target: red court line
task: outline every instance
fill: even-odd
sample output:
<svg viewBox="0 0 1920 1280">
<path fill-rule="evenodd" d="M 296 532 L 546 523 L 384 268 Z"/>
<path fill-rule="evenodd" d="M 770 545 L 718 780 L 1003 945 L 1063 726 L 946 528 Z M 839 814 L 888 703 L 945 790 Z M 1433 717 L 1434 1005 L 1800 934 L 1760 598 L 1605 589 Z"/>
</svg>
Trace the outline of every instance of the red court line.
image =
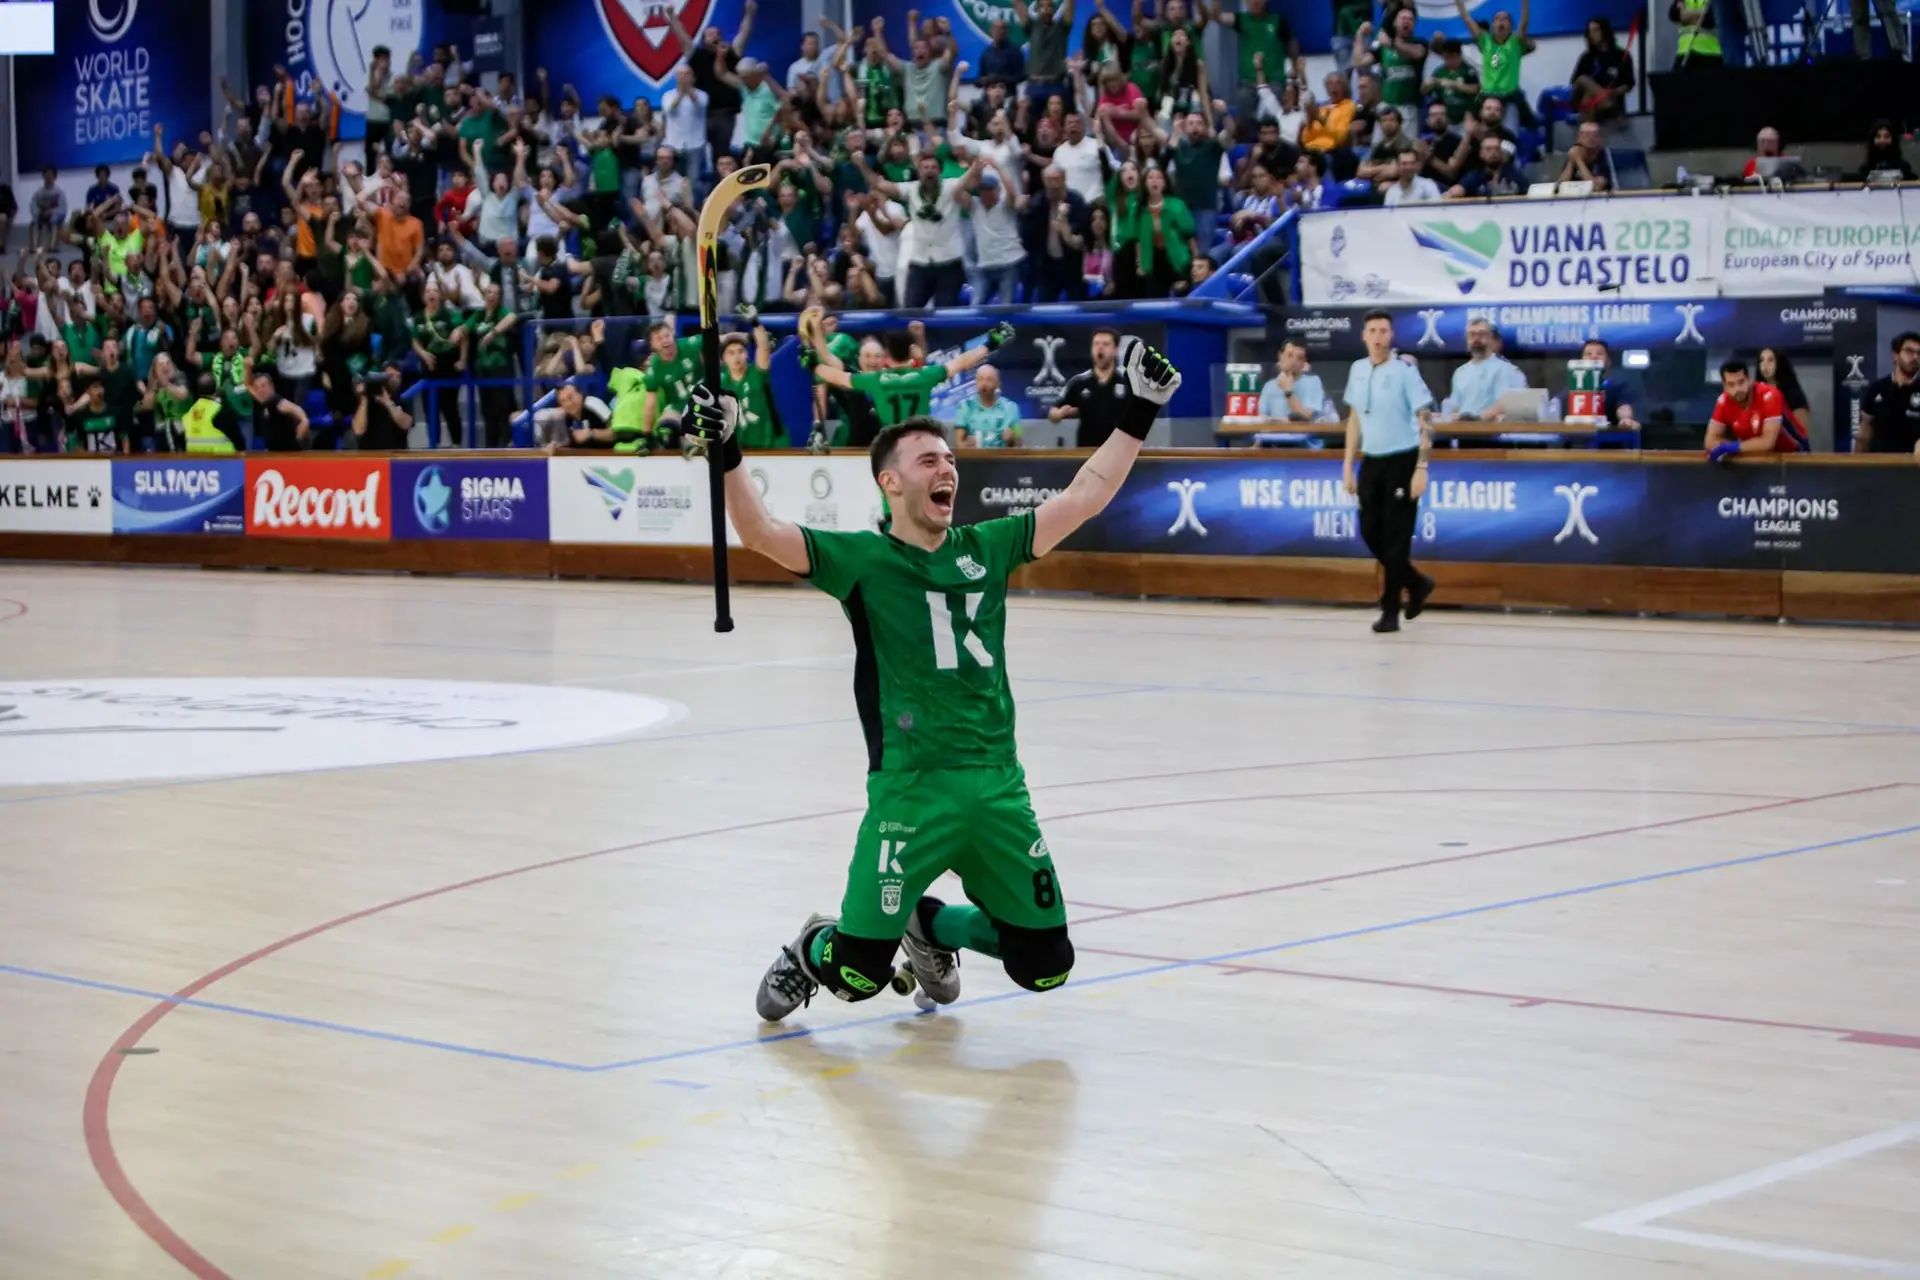
<svg viewBox="0 0 1920 1280">
<path fill-rule="evenodd" d="M 1836 1035 L 1850 1042 L 1920 1050 L 1920 1036 L 1868 1031 L 1836 1026 L 1648 1006 L 1585 1000 L 1288 968 L 1229 960 L 1205 966 L 1223 970 L 1226 977 L 1261 974 L 1498 1000 L 1520 1008 L 1552 1006 Z M 1122 950 L 1077 946 L 1079 952 L 1153 962 L 1194 964 L 1186 958 Z"/>
<path fill-rule="evenodd" d="M 0 606 L 11 606 L 11 612 L 0 613 L 0 624 L 13 621 L 25 616 L 30 612 L 29 607 L 25 602 L 9 598 L 0 598 Z"/>
<path fill-rule="evenodd" d="M 1372 877 L 1397 872 L 1445 865 L 1511 853 L 1546 848 L 1730 817 L 1904 787 L 1906 783 L 1890 783 L 1798 798 L 1793 798 L 1701 814 L 1426 859 L 1205 896 L 1086 917 L 1071 922 L 1077 926 L 1143 914 L 1154 913 Z M 1320 797 L 1297 793 L 1170 801 L 1059 815 L 1054 819 L 1214 803 Z M 1414 790 L 1377 790 L 1323 794 L 1327 797 L 1346 796 L 1421 794 Z M 1559 793 L 1560 788 L 1542 787 L 1537 790 Z M 1436 788 L 1437 793 L 1453 790 Z"/>
<path fill-rule="evenodd" d="M 130 1220 L 171 1257 L 199 1280 L 233 1279 L 172 1230 L 136 1189 L 117 1157 L 110 1130 L 110 1096 L 127 1053 L 185 999 L 189 999 L 232 974 L 303 941 L 354 922 L 457 891 L 534 872 L 669 843 L 861 812 L 862 808 L 845 808 L 762 820 L 660 837 L 541 861 L 413 893 L 346 914 L 267 944 L 198 978 L 175 992 L 171 1001 L 156 1004 L 119 1036 L 96 1066 L 86 1092 L 82 1120 L 88 1153 L 102 1183 Z M 1472 748 L 1331 759 L 1311 759 L 1197 769 L 1043 785 L 1032 789 L 1042 791 L 1088 786 L 1345 764 L 1567 750 L 1756 742 L 1773 743 L 1840 737 L 1905 736 L 1901 731 L 1838 731 L 1829 733 L 1781 735 L 1763 734 L 1708 737 L 1635 739 Z M 1167 910 L 1166 906 L 1138 910 Z"/>
</svg>

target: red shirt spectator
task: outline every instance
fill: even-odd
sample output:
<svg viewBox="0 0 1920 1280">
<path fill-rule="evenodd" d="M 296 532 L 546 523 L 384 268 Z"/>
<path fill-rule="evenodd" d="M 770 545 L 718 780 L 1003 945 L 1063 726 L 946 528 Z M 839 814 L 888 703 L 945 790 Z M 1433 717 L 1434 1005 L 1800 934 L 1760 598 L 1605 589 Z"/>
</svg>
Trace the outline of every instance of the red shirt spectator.
<svg viewBox="0 0 1920 1280">
<path fill-rule="evenodd" d="M 1784 399 L 1776 387 L 1752 381 L 1745 362 L 1734 360 L 1722 365 L 1723 394 L 1718 398 L 1707 429 L 1706 442 L 1710 459 L 1717 461 L 1733 453 L 1752 454 L 1789 454 L 1807 450 L 1807 439 L 1787 413 Z"/>
<path fill-rule="evenodd" d="M 451 187 L 439 199 L 433 208 L 436 225 L 444 232 L 456 223 L 460 224 L 462 233 L 470 237 L 476 233 L 477 216 L 468 220 L 467 212 L 476 190 L 466 179 L 466 174 L 455 172 Z"/>
</svg>

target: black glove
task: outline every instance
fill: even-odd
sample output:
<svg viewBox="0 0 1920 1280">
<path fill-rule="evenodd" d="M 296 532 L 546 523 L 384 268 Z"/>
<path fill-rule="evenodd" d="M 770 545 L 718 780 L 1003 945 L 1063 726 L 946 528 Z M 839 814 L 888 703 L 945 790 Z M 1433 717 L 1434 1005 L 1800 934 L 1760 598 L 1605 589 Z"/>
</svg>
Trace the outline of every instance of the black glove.
<svg viewBox="0 0 1920 1280">
<path fill-rule="evenodd" d="M 997 350 L 1011 341 L 1015 335 L 1016 330 L 1013 324 L 1009 322 L 1003 321 L 994 326 L 985 336 L 985 345 L 990 352 Z"/>
<path fill-rule="evenodd" d="M 731 471 L 741 464 L 743 457 L 736 435 L 740 414 L 737 397 L 723 391 L 717 393 L 703 382 L 695 384 L 690 394 L 689 410 L 682 428 L 705 442 L 710 453 L 717 443 L 724 470 Z"/>
</svg>

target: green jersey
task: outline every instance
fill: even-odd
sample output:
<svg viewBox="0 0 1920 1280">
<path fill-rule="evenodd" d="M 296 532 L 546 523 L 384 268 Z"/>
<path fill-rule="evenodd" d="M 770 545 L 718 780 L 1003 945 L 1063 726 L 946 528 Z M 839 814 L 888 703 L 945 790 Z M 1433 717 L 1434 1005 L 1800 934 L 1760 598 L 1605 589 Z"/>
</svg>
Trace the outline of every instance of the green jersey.
<svg viewBox="0 0 1920 1280">
<path fill-rule="evenodd" d="M 803 527 L 812 583 L 841 602 L 856 634 L 855 698 L 867 744 L 870 772 L 953 769 L 1017 763 L 1014 707 L 1004 653 L 1007 578 L 1033 557 L 1034 516 L 1026 514 L 952 529 L 938 550 L 929 553 L 882 532 L 837 532 Z"/>
<path fill-rule="evenodd" d="M 1239 79 L 1248 84 L 1256 82 L 1254 55 L 1263 55 L 1264 72 L 1268 79 L 1278 81 L 1288 73 L 1287 48 L 1293 38 L 1290 28 L 1284 19 L 1276 12 L 1270 10 L 1260 15 L 1243 12 L 1234 15 Z M 1193 37 L 1196 54 L 1200 47 L 1199 38 L 1197 34 Z"/>
<path fill-rule="evenodd" d="M 703 378 L 701 336 L 692 336 L 677 340 L 675 355 L 665 359 L 657 352 L 651 356 L 644 370 L 642 386 L 658 394 L 655 419 L 681 416 L 690 400 L 693 386 Z"/>
<path fill-rule="evenodd" d="M 1484 95 L 1505 98 L 1519 91 L 1521 72 L 1521 61 L 1525 51 L 1521 37 L 1516 34 L 1503 41 L 1496 41 L 1490 31 L 1483 29 L 1475 42 L 1482 56 L 1482 91 Z"/>
<path fill-rule="evenodd" d="M 945 366 L 931 365 L 919 368 L 904 368 L 852 374 L 852 389 L 870 398 L 882 426 L 890 426 L 929 412 L 932 391 L 948 379 Z"/>
<path fill-rule="evenodd" d="M 1417 112 L 1409 118 L 1407 109 L 1419 107 L 1421 99 L 1421 75 L 1423 60 L 1407 57 L 1389 40 L 1383 39 L 1375 50 L 1382 77 L 1382 102 L 1402 108 L 1403 118 L 1418 119 Z"/>
<path fill-rule="evenodd" d="M 471 332 L 470 349 L 474 354 L 474 366 L 476 374 L 481 377 L 509 377 L 512 373 L 514 338 L 512 328 L 494 337 L 493 330 L 503 321 L 513 314 L 503 306 L 493 311 L 471 313 L 466 320 Z"/>
<path fill-rule="evenodd" d="M 1460 124 L 1478 101 L 1478 73 L 1470 66 L 1463 62 L 1458 66 L 1441 65 L 1432 72 L 1431 79 L 1441 83 L 1437 93 L 1446 108 L 1449 124 Z"/>
<path fill-rule="evenodd" d="M 767 372 L 750 363 L 745 369 L 743 377 L 737 380 L 723 368 L 721 382 L 723 390 L 735 397 L 740 409 L 739 443 L 745 449 L 771 449 L 788 447 L 790 443 L 780 425 Z"/>
</svg>

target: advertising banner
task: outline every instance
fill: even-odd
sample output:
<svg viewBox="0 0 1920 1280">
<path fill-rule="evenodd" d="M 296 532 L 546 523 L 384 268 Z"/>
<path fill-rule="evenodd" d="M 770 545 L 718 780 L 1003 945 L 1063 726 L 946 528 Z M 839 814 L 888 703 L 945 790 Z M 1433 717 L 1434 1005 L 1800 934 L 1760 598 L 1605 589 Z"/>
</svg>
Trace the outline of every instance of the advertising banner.
<svg viewBox="0 0 1920 1280">
<path fill-rule="evenodd" d="M 1905 286 L 1920 284 L 1920 192 L 1901 188 L 1733 197 L 1725 199 L 1724 257 L 1719 291 L 1729 296 L 1770 296 L 1860 285 Z"/>
<path fill-rule="evenodd" d="M 112 532 L 150 534 L 242 534 L 245 528 L 245 463 L 241 460 L 164 459 L 152 457 L 112 461 Z"/>
<path fill-rule="evenodd" d="M 636 457 L 609 455 L 600 458 L 558 457 L 547 460 L 551 541 L 558 543 L 661 545 L 702 545 L 711 542 L 711 520 L 706 463 L 673 457 Z M 827 457 L 749 454 L 745 465 L 771 512 L 778 518 L 822 529 L 855 530 L 878 528 L 884 509 L 865 456 Z M 740 538 L 729 523 L 728 542 L 737 546 Z"/>
<path fill-rule="evenodd" d="M 245 531 L 249 536 L 382 540 L 392 537 L 392 503 L 388 461 L 345 454 L 332 456 L 248 458 L 244 463 L 247 489 Z"/>
<path fill-rule="evenodd" d="M 909 12 L 917 10 L 921 18 L 944 17 L 951 23 L 961 59 L 978 66 L 980 49 L 987 43 L 992 22 L 1003 18 L 1017 34 L 1021 29 L 1007 0 L 854 0 L 853 21 L 869 24 L 875 16 L 884 17 L 896 53 L 906 54 L 892 34 L 896 29 L 904 41 Z M 1590 17 L 1606 15 L 1623 33 L 1643 8 L 1627 0 L 1605 0 L 1582 4 L 1567 0 L 1533 0 L 1528 31 L 1533 37 L 1581 33 Z M 1334 9 L 1331 5 L 1289 5 L 1284 12 L 1305 54 L 1323 54 L 1331 49 Z M 1441 31 L 1465 39 L 1468 31 L 1450 0 L 1416 0 L 1421 38 Z M 1484 26 L 1501 7 L 1512 7 L 1499 0 L 1468 0 L 1467 9 Z M 1085 22 L 1095 9 L 1083 0 L 1075 6 L 1075 32 L 1084 31 Z M 1081 46 L 1077 33 L 1070 46 L 1076 51 Z M 1125 7 L 1113 7 L 1124 16 Z"/>
<path fill-rule="evenodd" d="M 548 461 L 544 459 L 479 458 L 443 461 L 391 460 L 390 467 L 394 491 L 393 536 L 402 539 L 485 539 L 546 540 L 549 534 Z"/>
<path fill-rule="evenodd" d="M 823 530 L 868 530 L 879 528 L 885 514 L 882 496 L 872 477 L 871 466 L 866 457 L 803 457 L 787 455 L 749 455 L 744 464 L 773 517 Z M 730 540 L 738 540 L 729 527 Z"/>
<path fill-rule="evenodd" d="M 342 101 L 342 138 L 363 138 L 365 130 L 366 89 L 373 48 L 388 47 L 396 74 L 405 72 L 414 53 L 428 54 L 436 44 L 455 44 L 464 60 L 473 54 L 473 17 L 449 14 L 437 0 L 246 0 L 248 73 L 252 84 L 274 84 L 276 66 L 286 68 L 304 98 L 321 86 Z"/>
<path fill-rule="evenodd" d="M 16 168 L 23 173 L 137 161 L 151 148 L 154 125 L 164 125 L 168 139 L 193 140 L 210 125 L 211 49 L 211 4 L 206 0 L 64 0 L 54 7 L 56 51 L 52 55 L 13 59 L 13 107 L 18 124 Z"/>
<path fill-rule="evenodd" d="M 1826 288 L 1862 285 L 1910 286 L 1920 282 L 1920 194 L 1904 189 L 1837 192 L 1747 193 L 1718 197 L 1650 196 L 1417 206 L 1310 213 L 1301 222 L 1303 300 L 1312 305 L 1427 305 L 1565 302 L 1633 304 L 1662 299 L 1767 298 L 1817 295 Z"/>
<path fill-rule="evenodd" d="M 1435 460 L 1415 528 L 1415 557 L 1443 561 L 1920 573 L 1920 481 L 1907 473 L 1840 466 L 1649 464 L 1595 458 L 1567 461 L 1456 460 L 1442 455 Z M 1250 453 L 1241 458 L 1142 458 L 1109 508 L 1064 545 L 1070 550 L 1183 555 L 1364 557 L 1356 500 L 1344 491 L 1338 457 Z M 1070 484 L 1078 459 L 1011 456 L 963 462 L 956 519 L 968 523 L 1029 509 Z"/>
<path fill-rule="evenodd" d="M 90 459 L 53 459 L 37 461 L 0 461 L 0 531 L 105 535 L 113 532 L 112 463 L 108 458 Z"/>
<path fill-rule="evenodd" d="M 1414 206 L 1308 214 L 1300 223 L 1303 301 L 1311 304 L 1391 305 L 1550 300 L 1639 301 L 1715 294 L 1717 199 L 1621 198 Z M 1773 292 L 1810 292 L 1804 285 Z"/>
<path fill-rule="evenodd" d="M 706 461 L 688 461 L 675 457 L 633 457 L 608 454 L 602 457 L 555 457 L 547 460 L 551 542 L 656 545 L 698 545 L 711 540 Z"/>
<path fill-rule="evenodd" d="M 1812 296 L 1791 298 L 1722 298 L 1644 303 L 1605 301 L 1534 303 L 1474 303 L 1439 306 L 1384 307 L 1393 315 L 1396 349 L 1421 355 L 1467 356 L 1466 329 L 1472 321 L 1485 318 L 1503 335 L 1508 354 L 1577 354 L 1588 340 L 1601 339 L 1616 352 L 1626 349 L 1756 350 L 1770 346 L 1796 352 L 1832 348 L 1836 332 L 1864 317 L 1871 326 L 1871 310 L 1852 298 Z M 1369 307 L 1290 308 L 1271 323 L 1260 345 L 1250 350 L 1243 342 L 1235 346 L 1235 358 L 1257 358 L 1271 364 L 1282 342 L 1302 341 L 1323 372 L 1366 354 L 1360 338 L 1362 319 Z"/>
<path fill-rule="evenodd" d="M 672 82 L 673 68 L 686 56 L 666 17 L 668 5 L 676 6 L 681 24 L 697 41 L 704 27 L 717 26 L 729 41 L 736 37 L 747 14 L 746 0 L 563 0 L 543 0 L 537 20 L 525 24 L 525 64 L 529 69 L 544 66 L 556 94 L 564 83 L 575 85 L 590 111 L 600 94 L 611 94 L 625 105 L 642 96 L 657 104 Z M 783 86 L 788 65 L 798 56 L 801 32 L 801 5 L 770 0 L 755 7 L 745 54 L 768 63 Z"/>
</svg>

